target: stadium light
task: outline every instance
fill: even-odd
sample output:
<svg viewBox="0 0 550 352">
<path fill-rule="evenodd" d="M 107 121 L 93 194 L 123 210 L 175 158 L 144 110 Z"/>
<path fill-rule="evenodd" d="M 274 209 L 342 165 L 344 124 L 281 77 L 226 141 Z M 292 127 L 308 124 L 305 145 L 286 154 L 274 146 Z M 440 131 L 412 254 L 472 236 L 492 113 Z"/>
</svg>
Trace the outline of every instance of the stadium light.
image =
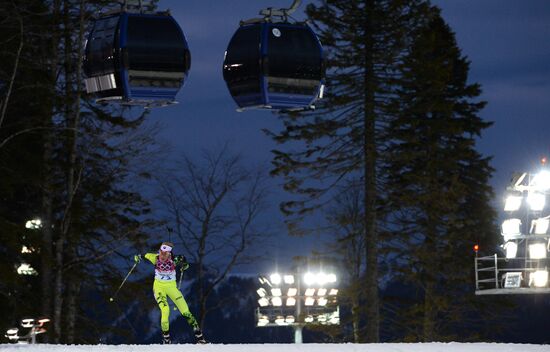
<svg viewBox="0 0 550 352">
<path fill-rule="evenodd" d="M 328 302 L 335 303 L 338 290 L 335 284 L 337 280 L 336 274 L 317 270 L 309 272 L 298 272 L 293 274 L 275 273 L 268 275 L 269 280 L 264 276 L 259 276 L 260 286 L 256 291 L 259 297 L 256 311 L 257 327 L 264 327 L 289 326 L 295 330 L 295 343 L 302 343 L 302 330 L 305 325 L 310 323 L 339 324 L 339 311 L 337 306 Z"/>
<path fill-rule="evenodd" d="M 275 273 L 270 276 L 271 283 L 274 285 L 279 285 L 281 282 L 281 278 L 280 274 L 276 273 Z"/>
<path fill-rule="evenodd" d="M 516 257 L 517 253 L 517 247 L 518 249 L 517 243 L 511 241 L 504 243 L 503 248 L 505 249 L 506 253 L 506 258 L 508 259 L 512 259 Z"/>
<path fill-rule="evenodd" d="M 550 293 L 550 286 L 548 282 L 548 261 L 550 257 L 550 206 L 546 206 L 547 198 L 550 194 L 550 168 L 547 164 L 547 158 L 541 160 L 543 169 L 536 173 L 515 173 L 506 189 L 506 193 L 503 200 L 504 210 L 509 216 L 501 223 L 501 233 L 503 240 L 500 246 L 503 258 L 498 258 L 497 253 L 492 256 L 480 256 L 476 249 L 475 262 L 475 273 L 476 295 L 509 294 L 516 294 L 533 293 L 537 294 Z"/>
<path fill-rule="evenodd" d="M 278 307 L 278 306 L 282 306 L 282 301 L 281 297 L 273 297 L 271 301 L 273 305 L 273 306 Z"/>
<path fill-rule="evenodd" d="M 284 325 L 285 323 L 285 317 L 283 316 L 277 316 L 275 320 L 275 324 L 280 325 Z"/>
<path fill-rule="evenodd" d="M 321 286 L 326 284 L 327 282 L 328 284 L 328 278 L 327 274 L 321 272 L 316 275 L 316 280 L 317 284 L 321 285 Z"/>
<path fill-rule="evenodd" d="M 519 210 L 521 206 L 523 197 L 520 195 L 508 195 L 505 201 L 504 211 L 508 211 L 511 212 Z"/>
<path fill-rule="evenodd" d="M 315 283 L 316 279 L 315 274 L 311 273 L 312 272 L 307 272 L 304 276 L 304 281 L 306 285 L 313 285 Z"/>
<path fill-rule="evenodd" d="M 38 218 L 27 221 L 24 226 L 28 229 L 40 229 L 42 226 L 41 219 Z"/>
<path fill-rule="evenodd" d="M 546 196 L 542 193 L 536 192 L 530 192 L 527 198 L 527 201 L 532 211 L 541 211 L 544 209 Z"/>
<path fill-rule="evenodd" d="M 258 326 L 264 326 L 268 324 L 269 324 L 269 320 L 268 316 L 265 315 L 261 316 L 258 320 Z"/>
<path fill-rule="evenodd" d="M 11 341 L 18 341 L 19 339 L 19 334 L 18 336 L 19 329 L 17 328 L 11 328 L 7 330 L 5 337 L 6 337 Z"/>
<path fill-rule="evenodd" d="M 546 244 L 544 243 L 534 243 L 529 245 L 529 255 L 531 259 L 542 259 L 546 258 L 547 249 L 546 248 Z"/>
<path fill-rule="evenodd" d="M 17 342 L 21 340 L 31 344 L 36 344 L 36 336 L 46 332 L 45 324 L 51 321 L 47 318 L 34 319 L 32 318 L 26 318 L 19 321 L 22 328 L 30 329 L 26 335 L 20 336 L 18 328 L 11 328 L 7 330 L 5 336 L 11 341 Z"/>
<path fill-rule="evenodd" d="M 530 232 L 535 234 L 538 235 L 543 235 L 547 233 L 550 224 L 550 220 L 547 216 L 543 218 L 539 218 L 532 221 Z"/>
<path fill-rule="evenodd" d="M 22 263 L 17 269 L 17 273 L 20 275 L 38 275 L 38 274 L 35 269 L 31 267 L 31 265 L 26 263 Z"/>
<path fill-rule="evenodd" d="M 550 190 L 550 171 L 546 170 L 544 170 L 539 172 L 539 173 L 535 175 L 531 183 L 532 186 L 536 189 L 541 191 L 545 191 Z"/>
<path fill-rule="evenodd" d="M 285 284 L 291 285 L 294 284 L 295 280 L 294 279 L 294 275 L 284 275 L 284 280 Z"/>
<path fill-rule="evenodd" d="M 546 287 L 548 282 L 548 271 L 546 270 L 541 270 L 531 273 L 530 278 L 530 287 L 532 283 L 535 287 Z"/>
<path fill-rule="evenodd" d="M 292 315 L 288 315 L 285 319 L 285 323 L 289 324 L 293 324 L 295 321 L 295 317 Z"/>
<path fill-rule="evenodd" d="M 520 235 L 521 233 L 521 220 L 516 218 L 511 218 L 513 219 L 508 219 L 503 222 L 501 227 L 502 229 L 502 235 L 505 236 L 509 236 Z"/>
</svg>

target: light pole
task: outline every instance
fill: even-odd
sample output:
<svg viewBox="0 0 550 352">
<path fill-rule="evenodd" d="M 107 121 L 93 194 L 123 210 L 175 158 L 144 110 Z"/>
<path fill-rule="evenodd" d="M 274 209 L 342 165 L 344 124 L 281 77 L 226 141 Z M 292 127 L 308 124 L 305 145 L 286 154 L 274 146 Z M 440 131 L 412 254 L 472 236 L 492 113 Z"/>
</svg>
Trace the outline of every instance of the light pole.
<svg viewBox="0 0 550 352">
<path fill-rule="evenodd" d="M 504 210 L 507 215 L 501 226 L 501 234 L 503 242 L 501 246 L 504 253 L 504 258 L 499 258 L 496 253 L 492 256 L 484 256 L 478 257 L 476 252 L 475 264 L 476 278 L 476 295 L 497 294 L 519 294 L 550 293 L 548 285 L 548 254 L 550 247 L 550 235 L 549 231 L 550 219 L 547 202 L 550 191 L 550 169 L 546 167 L 546 159 L 543 159 L 541 168 L 535 173 L 526 172 L 514 175 L 510 184 L 507 188 L 504 203 Z"/>
<path fill-rule="evenodd" d="M 47 330 L 44 325 L 51 321 L 47 318 L 34 319 L 32 318 L 26 318 L 21 320 L 20 324 L 22 328 L 29 329 L 26 335 L 19 335 L 19 328 L 11 328 L 6 331 L 5 337 L 7 337 L 10 342 L 15 343 L 25 343 L 36 344 L 36 336 L 39 334 L 45 333 Z"/>
<path fill-rule="evenodd" d="M 257 327 L 292 327 L 294 331 L 294 343 L 303 343 L 302 331 L 304 326 L 316 324 L 321 325 L 336 325 L 340 324 L 339 309 L 337 299 L 337 276 L 333 273 L 328 274 L 319 270 L 315 272 L 310 271 L 303 273 L 298 270 L 296 273 L 282 275 L 275 272 L 268 277 L 264 275 L 259 276 L 260 287 L 256 290 L 259 296 L 256 312 Z"/>
</svg>

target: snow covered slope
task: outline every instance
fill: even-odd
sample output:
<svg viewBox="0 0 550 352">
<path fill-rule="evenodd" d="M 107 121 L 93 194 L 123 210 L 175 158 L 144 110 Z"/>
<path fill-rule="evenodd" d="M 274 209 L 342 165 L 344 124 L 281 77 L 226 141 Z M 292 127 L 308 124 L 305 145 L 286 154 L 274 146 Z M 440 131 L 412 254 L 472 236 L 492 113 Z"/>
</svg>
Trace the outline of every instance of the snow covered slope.
<svg viewBox="0 0 550 352">
<path fill-rule="evenodd" d="M 249 344 L 219 345 L 215 344 L 207 345 L 176 345 L 70 345 L 18 345 L 0 344 L 0 352 L 151 352 L 152 349 L 164 352 L 283 352 L 403 352 L 550 352 L 550 345 L 502 344 L 478 343 L 456 343 L 398 344 L 389 343 L 385 344 L 303 344 L 299 345 L 291 344 Z"/>
</svg>

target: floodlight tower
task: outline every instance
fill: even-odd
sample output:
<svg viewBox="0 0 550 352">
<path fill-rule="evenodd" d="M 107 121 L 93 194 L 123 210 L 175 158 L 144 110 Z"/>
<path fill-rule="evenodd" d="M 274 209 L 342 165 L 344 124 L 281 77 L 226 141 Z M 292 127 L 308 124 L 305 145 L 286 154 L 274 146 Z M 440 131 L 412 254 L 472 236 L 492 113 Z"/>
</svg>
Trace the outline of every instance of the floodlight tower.
<svg viewBox="0 0 550 352">
<path fill-rule="evenodd" d="M 273 273 L 268 277 L 264 275 L 259 276 L 260 287 L 256 290 L 259 296 L 256 314 L 257 327 L 274 327 L 289 326 L 294 329 L 294 343 L 303 343 L 302 332 L 304 326 L 316 324 L 325 325 L 336 325 L 340 323 L 339 310 L 337 299 L 337 276 L 333 273 L 327 273 L 320 271 L 303 273 L 299 271 L 295 273 L 282 275 L 278 273 Z"/>
<path fill-rule="evenodd" d="M 503 241 L 501 246 L 505 258 L 498 258 L 497 254 L 490 256 L 479 257 L 476 250 L 475 266 L 477 295 L 550 293 L 548 285 L 548 254 L 550 247 L 550 213 L 547 201 L 550 194 L 550 169 L 546 164 L 546 158 L 542 158 L 540 169 L 535 173 L 524 172 L 514 175 L 510 184 L 507 188 L 504 203 L 504 210 L 507 215 L 501 226 L 501 233 Z"/>
<path fill-rule="evenodd" d="M 51 320 L 47 318 L 41 318 L 37 319 L 31 318 L 23 318 L 20 323 L 21 327 L 28 330 L 26 334 L 22 335 L 18 334 L 20 333 L 19 328 L 11 328 L 6 331 L 5 335 L 11 343 L 19 343 L 36 344 L 36 336 L 43 333 L 47 332 L 46 325 Z"/>
</svg>

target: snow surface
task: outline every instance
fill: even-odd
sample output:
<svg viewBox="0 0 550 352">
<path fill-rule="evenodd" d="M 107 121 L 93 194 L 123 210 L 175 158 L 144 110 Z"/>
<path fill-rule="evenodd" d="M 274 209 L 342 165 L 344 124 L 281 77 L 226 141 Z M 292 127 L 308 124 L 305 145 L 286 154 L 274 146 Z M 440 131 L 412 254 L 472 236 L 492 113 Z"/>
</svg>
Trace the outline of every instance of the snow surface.
<svg viewBox="0 0 550 352">
<path fill-rule="evenodd" d="M 322 352 L 550 352 L 550 345 L 508 344 L 486 343 L 385 343 L 383 344 L 256 344 L 241 344 L 223 345 L 219 344 L 199 345 L 188 344 L 160 345 L 53 345 L 39 344 L 35 345 L 13 344 L 0 344 L 0 351 L 5 352 L 133 352 L 151 352 L 152 348 L 164 352 L 275 352 Z"/>
</svg>

